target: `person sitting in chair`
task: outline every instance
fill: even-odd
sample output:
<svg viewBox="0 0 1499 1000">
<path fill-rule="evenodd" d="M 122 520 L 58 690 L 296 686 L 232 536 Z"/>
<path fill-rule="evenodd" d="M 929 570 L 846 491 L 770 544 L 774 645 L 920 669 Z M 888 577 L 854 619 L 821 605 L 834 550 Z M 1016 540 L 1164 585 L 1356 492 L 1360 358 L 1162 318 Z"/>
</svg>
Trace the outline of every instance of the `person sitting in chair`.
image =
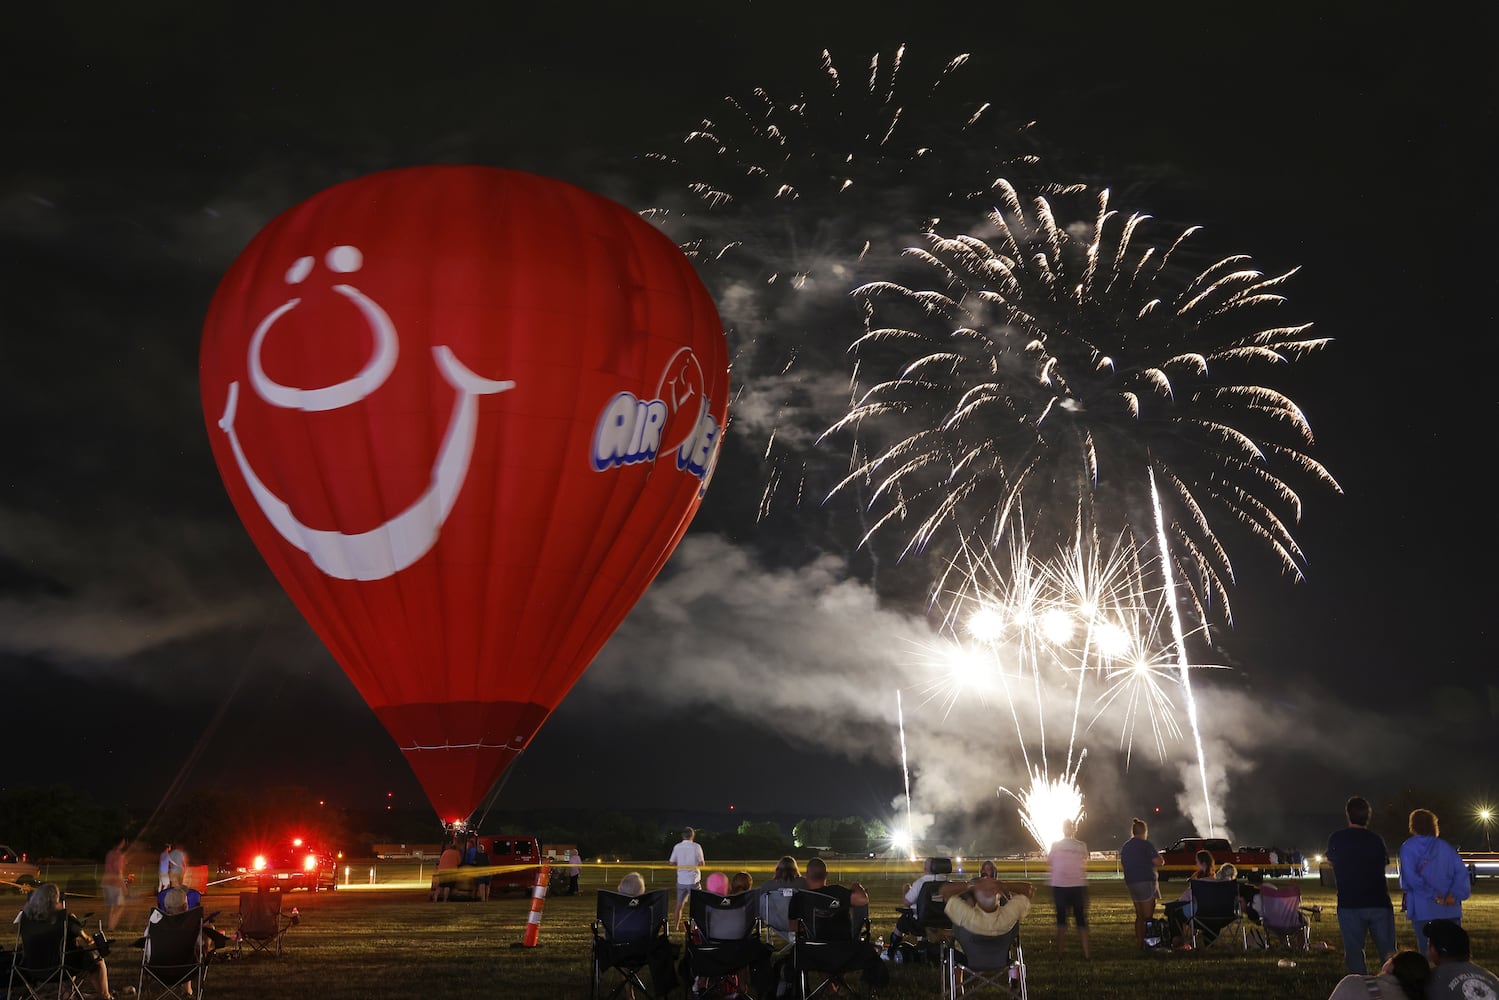
<svg viewBox="0 0 1499 1000">
<path fill-rule="evenodd" d="M 1194 911 L 1190 882 L 1194 879 L 1212 879 L 1214 875 L 1214 860 L 1210 852 L 1201 849 L 1195 856 L 1196 868 L 1190 876 L 1186 887 L 1177 899 L 1164 905 L 1168 931 L 1168 939 L 1173 946 L 1186 944 L 1186 930 Z"/>
<path fill-rule="evenodd" d="M 969 883 L 948 883 L 939 890 L 945 901 L 945 913 L 952 925 L 982 937 L 997 937 L 1009 933 L 1029 911 L 1035 891 L 1034 886 L 1025 881 L 1004 882 L 991 878 L 981 878 Z"/>
<path fill-rule="evenodd" d="M 929 888 L 932 882 L 945 880 L 947 875 L 951 870 L 951 860 L 928 857 L 924 863 L 922 875 L 912 882 L 903 887 L 905 905 L 890 936 L 892 949 L 907 936 L 920 936 L 924 929 L 916 917 L 920 897 L 924 891 L 935 891 Z"/>
<path fill-rule="evenodd" d="M 826 862 L 818 856 L 808 860 L 805 873 L 806 889 L 834 897 L 850 915 L 852 946 L 851 960 L 844 968 L 862 972 L 866 982 L 876 988 L 884 986 L 889 981 L 889 971 L 873 944 L 858 937 L 859 929 L 867 923 L 869 898 L 865 889 L 858 881 L 847 887 L 829 882 Z"/>
<path fill-rule="evenodd" d="M 67 946 L 64 961 L 66 969 L 73 975 L 91 977 L 97 995 L 105 1000 L 114 1000 L 109 985 L 107 966 L 98 949 L 96 941 L 85 934 L 79 919 L 67 911 L 61 892 L 55 883 L 40 883 L 32 892 L 16 920 L 22 940 L 34 933 L 47 933 L 60 922 L 65 922 Z M 132 996 L 136 993 L 135 987 L 124 987 L 120 996 Z"/>
<path fill-rule="evenodd" d="M 183 913 L 193 908 L 201 906 L 201 896 L 196 890 L 186 889 L 178 884 L 158 894 L 158 909 L 167 916 Z M 203 924 L 203 932 L 206 955 L 210 956 L 230 943 L 227 935 L 217 929 L 206 915 Z"/>
<path fill-rule="evenodd" d="M 653 949 L 647 960 L 651 975 L 652 984 L 658 996 L 665 996 L 675 989 L 678 982 L 675 964 L 678 953 L 678 945 L 662 939 L 657 947 Z M 617 888 L 618 893 L 632 897 L 638 897 L 644 894 L 646 890 L 644 879 L 639 872 L 631 872 L 623 877 Z"/>
<path fill-rule="evenodd" d="M 945 913 L 952 924 L 980 936 L 991 937 L 1005 935 L 1028 913 L 1035 893 L 1035 888 L 1031 883 L 1023 881 L 1002 882 L 993 878 L 980 878 L 971 882 L 948 882 L 938 890 L 945 900 Z"/>
</svg>

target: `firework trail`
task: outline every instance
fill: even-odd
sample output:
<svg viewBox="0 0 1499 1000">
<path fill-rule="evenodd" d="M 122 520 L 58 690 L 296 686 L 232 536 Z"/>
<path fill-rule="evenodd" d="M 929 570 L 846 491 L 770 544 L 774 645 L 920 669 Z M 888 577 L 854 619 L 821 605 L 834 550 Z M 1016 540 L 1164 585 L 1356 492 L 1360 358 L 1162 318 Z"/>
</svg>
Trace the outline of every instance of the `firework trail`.
<svg viewBox="0 0 1499 1000">
<path fill-rule="evenodd" d="M 900 248 L 947 217 L 976 218 L 987 205 L 990 187 L 1000 173 L 1029 175 L 1039 155 L 1028 123 L 1006 117 L 965 88 L 966 53 L 939 63 L 907 54 L 905 46 L 876 53 L 852 69 L 824 49 L 819 60 L 787 74 L 779 84 L 728 97 L 673 150 L 653 155 L 678 192 L 647 213 L 693 256 L 730 329 L 736 382 L 747 388 L 735 402 L 736 434 L 759 452 L 766 474 L 756 517 L 769 517 L 774 503 L 797 507 L 807 496 L 818 502 L 838 474 L 815 448 L 817 436 L 843 410 L 853 389 L 844 372 L 847 347 L 859 334 L 861 315 L 849 292 L 892 267 Z"/>
<path fill-rule="evenodd" d="M 904 782 L 905 799 L 907 818 L 906 831 L 908 837 L 914 837 L 914 825 L 912 819 L 912 807 L 904 719 L 901 696 L 901 692 L 897 689 L 896 696 L 898 725 L 902 767 Z"/>
<path fill-rule="evenodd" d="M 1164 586 L 1171 612 L 1170 618 L 1173 636 L 1179 659 L 1182 687 L 1197 758 L 1199 773 L 1202 785 L 1209 835 L 1215 832 L 1211 801 L 1196 705 L 1189 679 L 1187 657 L 1179 609 L 1175 596 L 1175 584 L 1172 576 L 1170 560 L 1167 556 L 1167 542 L 1153 470 L 1150 477 L 1151 496 L 1158 534 L 1158 542 L 1162 556 L 1162 571 L 1164 578 Z"/>
<path fill-rule="evenodd" d="M 1300 475 L 1338 490 L 1332 475 L 1305 451 L 1314 441 L 1305 415 L 1268 377 L 1327 342 L 1277 319 L 1287 274 L 1267 278 L 1237 254 L 1195 270 L 1178 265 L 1195 228 L 1159 244 L 1142 239 L 1148 217 L 1111 212 L 1107 190 L 1098 194 L 1090 219 L 1067 226 L 1044 196 L 1025 206 L 1012 186 L 1001 182 L 1002 205 L 991 213 L 984 237 L 927 235 L 907 256 L 929 285 L 876 281 L 860 288 L 871 319 L 854 351 L 863 370 L 882 374 L 828 433 L 854 435 L 854 469 L 837 488 L 868 492 L 877 521 L 869 533 L 902 529 L 907 553 L 941 542 L 959 550 L 990 548 L 1018 531 L 1036 539 L 1121 537 L 1140 548 L 1155 541 L 1172 611 L 1182 683 L 1204 774 L 1173 576 L 1180 577 L 1197 626 L 1205 630 L 1214 603 L 1231 623 L 1227 589 L 1234 570 L 1217 525 L 1226 519 L 1267 544 L 1288 573 L 1301 576 L 1303 556 L 1290 531 L 1302 504 L 1289 479 Z M 1031 517 L 1027 528 L 1018 528 L 1022 509 Z"/>
</svg>

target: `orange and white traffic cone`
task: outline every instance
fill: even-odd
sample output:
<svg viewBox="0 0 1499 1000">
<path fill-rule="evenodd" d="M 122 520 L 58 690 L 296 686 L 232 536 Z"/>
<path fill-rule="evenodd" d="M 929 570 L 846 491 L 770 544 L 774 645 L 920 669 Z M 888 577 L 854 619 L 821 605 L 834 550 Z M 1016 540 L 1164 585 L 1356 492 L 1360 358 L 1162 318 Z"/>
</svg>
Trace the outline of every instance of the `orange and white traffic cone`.
<svg viewBox="0 0 1499 1000">
<path fill-rule="evenodd" d="M 545 859 L 538 873 L 533 890 L 526 928 L 523 935 L 522 946 L 527 948 L 536 947 L 539 941 L 539 932 L 549 881 L 551 864 L 550 859 Z"/>
</svg>

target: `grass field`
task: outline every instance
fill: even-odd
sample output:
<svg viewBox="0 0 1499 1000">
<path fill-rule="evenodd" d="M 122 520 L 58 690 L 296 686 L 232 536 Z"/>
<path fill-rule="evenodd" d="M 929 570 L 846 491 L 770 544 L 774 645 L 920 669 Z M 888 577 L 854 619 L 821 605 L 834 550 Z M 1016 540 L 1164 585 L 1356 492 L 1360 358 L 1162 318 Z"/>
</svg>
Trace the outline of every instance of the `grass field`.
<svg viewBox="0 0 1499 1000">
<path fill-rule="evenodd" d="M 312 997 L 321 1000 L 377 1000 L 412 997 L 457 999 L 585 997 L 589 991 L 590 957 L 589 939 L 595 888 L 613 887 L 628 865 L 585 869 L 581 896 L 548 899 L 538 948 L 518 948 L 529 909 L 529 898 L 515 894 L 483 903 L 430 904 L 421 888 L 355 887 L 333 892 L 288 894 L 285 906 L 297 905 L 302 921 L 288 932 L 282 957 L 252 956 L 211 966 L 206 995 L 221 1000 Z M 1301 881 L 1306 902 L 1324 906 L 1323 920 L 1313 924 L 1313 941 L 1327 941 L 1328 950 L 1290 955 L 1282 950 L 1244 952 L 1226 940 L 1202 951 L 1141 955 L 1133 949 L 1131 908 L 1118 878 L 1098 878 L 1090 885 L 1093 960 L 1084 962 L 1069 938 L 1067 955 L 1059 960 L 1052 941 L 1053 909 L 1044 884 L 1022 930 L 1032 996 L 1160 1000 L 1164 998 L 1325 998 L 1344 971 L 1332 893 L 1310 879 Z M 1499 966 L 1499 882 L 1487 878 L 1478 883 L 1464 913 L 1478 962 Z M 108 964 L 115 989 L 137 981 L 139 951 L 122 944 L 142 928 L 149 907 L 144 897 L 131 902 Z M 871 894 L 875 933 L 889 936 L 905 873 L 876 871 L 857 874 Z M 936 967 L 895 965 L 891 984 L 879 994 L 886 998 L 929 998 L 941 995 Z M 237 894 L 210 890 L 205 908 L 220 912 L 219 927 L 232 926 Z M 1414 943 L 1409 924 L 1397 917 L 1400 944 Z M 73 897 L 74 912 L 88 911 L 91 901 Z M 1162 886 L 1168 898 L 1180 891 L 1180 882 Z M 1294 968 L 1280 968 L 1279 959 L 1293 958 Z M 653 873 L 658 887 L 671 876 Z"/>
</svg>

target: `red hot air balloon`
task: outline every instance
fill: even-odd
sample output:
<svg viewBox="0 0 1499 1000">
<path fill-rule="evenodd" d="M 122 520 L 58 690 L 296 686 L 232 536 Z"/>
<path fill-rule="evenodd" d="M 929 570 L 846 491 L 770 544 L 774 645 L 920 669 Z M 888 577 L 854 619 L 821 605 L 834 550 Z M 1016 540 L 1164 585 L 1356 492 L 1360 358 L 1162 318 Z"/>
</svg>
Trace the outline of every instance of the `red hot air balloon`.
<svg viewBox="0 0 1499 1000">
<path fill-rule="evenodd" d="M 236 510 L 275 575 L 399 745 L 442 820 L 466 820 L 580 675 L 667 560 L 701 502 L 725 428 L 728 381 L 725 338 L 713 302 L 673 242 L 624 207 L 568 184 L 514 171 L 443 165 L 390 171 L 339 184 L 286 211 L 266 226 L 232 265 L 212 301 L 201 347 L 200 386 L 214 455 Z"/>
</svg>

